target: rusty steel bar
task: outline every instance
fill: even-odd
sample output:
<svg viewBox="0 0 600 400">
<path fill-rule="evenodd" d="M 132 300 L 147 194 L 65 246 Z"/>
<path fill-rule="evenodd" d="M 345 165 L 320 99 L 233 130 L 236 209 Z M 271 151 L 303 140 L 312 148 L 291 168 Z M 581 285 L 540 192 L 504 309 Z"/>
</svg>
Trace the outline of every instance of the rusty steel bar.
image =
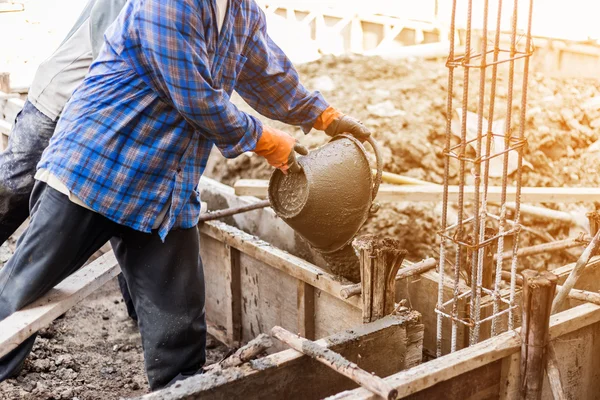
<svg viewBox="0 0 600 400">
<path fill-rule="evenodd" d="M 454 66 L 448 66 L 448 90 L 446 116 L 446 125 L 444 155 L 450 151 L 452 137 L 451 128 L 453 109 L 452 105 L 454 82 Z M 437 308 L 441 308 L 444 301 L 443 297 L 446 254 L 446 248 L 448 241 L 442 235 L 440 246 L 439 280 L 438 285 L 438 295 Z M 447 155 L 444 159 L 444 183 L 441 229 L 443 233 L 447 228 L 448 204 L 449 170 L 450 159 Z M 449 45 L 449 54 L 448 61 L 454 58 L 456 30 L 455 22 L 456 18 L 456 0 L 454 0 L 452 6 Z M 436 335 L 437 339 L 436 348 L 436 353 L 438 357 L 442 355 L 442 327 L 443 317 L 441 313 L 437 313 L 437 322 Z"/>
</svg>

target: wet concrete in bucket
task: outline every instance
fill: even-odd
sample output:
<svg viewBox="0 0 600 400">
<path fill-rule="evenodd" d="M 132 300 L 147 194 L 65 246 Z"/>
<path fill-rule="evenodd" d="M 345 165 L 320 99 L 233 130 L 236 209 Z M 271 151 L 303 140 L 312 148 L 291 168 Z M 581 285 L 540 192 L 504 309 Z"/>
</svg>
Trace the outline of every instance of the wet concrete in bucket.
<svg viewBox="0 0 600 400">
<path fill-rule="evenodd" d="M 299 157 L 298 161 L 302 168 L 302 172 L 289 174 L 285 177 L 279 170 L 273 173 L 269 186 L 269 198 L 276 214 L 280 217 L 307 241 L 317 251 L 322 255 L 332 272 L 357 283 L 360 279 L 359 260 L 350 243 L 368 217 L 372 201 L 373 180 L 370 166 L 363 145 L 352 137 L 342 137 L 334 140 L 310 152 L 307 156 Z"/>
</svg>

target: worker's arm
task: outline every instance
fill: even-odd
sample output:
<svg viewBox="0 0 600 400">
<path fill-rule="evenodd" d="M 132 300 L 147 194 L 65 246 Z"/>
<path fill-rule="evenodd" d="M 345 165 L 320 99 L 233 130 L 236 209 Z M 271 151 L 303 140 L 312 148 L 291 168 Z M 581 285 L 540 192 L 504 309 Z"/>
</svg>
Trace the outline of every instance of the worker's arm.
<svg viewBox="0 0 600 400">
<path fill-rule="evenodd" d="M 284 53 L 272 40 L 267 32 L 265 16 L 261 11 L 261 17 L 258 23 L 251 41 L 245 50 L 245 55 L 248 59 L 243 67 L 236 90 L 249 105 L 266 117 L 302 127 L 306 134 L 313 128 L 325 131 L 328 135 L 333 136 L 342 133 L 350 133 L 363 141 L 370 134 L 369 130 L 359 121 L 329 106 L 319 92 L 310 92 L 300 83 L 298 74 L 291 62 Z"/>
<path fill-rule="evenodd" d="M 135 4 L 130 16 L 126 16 L 131 23 L 121 54 L 144 80 L 166 103 L 171 105 L 197 130 L 208 140 L 214 143 L 225 157 L 234 157 L 244 152 L 254 150 L 263 130 L 262 125 L 257 119 L 241 111 L 231 102 L 224 90 L 213 88 L 204 30 L 205 23 L 197 11 L 198 3 L 190 0 L 147 0 Z"/>
<path fill-rule="evenodd" d="M 247 44 L 243 55 L 247 57 L 236 86 L 236 90 L 245 101 L 253 108 L 266 117 L 284 122 L 292 125 L 301 126 L 306 134 L 310 131 L 318 117 L 329 106 L 319 92 L 309 92 L 300 82 L 297 72 L 291 62 L 279 47 L 272 40 L 267 33 L 265 17 L 261 10 L 261 16 L 254 30 L 253 36 Z"/>
<path fill-rule="evenodd" d="M 94 4 L 91 10 L 89 23 L 90 29 L 90 37 L 93 59 L 96 59 L 99 53 L 100 49 L 104 43 L 104 34 L 107 29 L 116 19 L 127 0 L 97 0 Z"/>
</svg>

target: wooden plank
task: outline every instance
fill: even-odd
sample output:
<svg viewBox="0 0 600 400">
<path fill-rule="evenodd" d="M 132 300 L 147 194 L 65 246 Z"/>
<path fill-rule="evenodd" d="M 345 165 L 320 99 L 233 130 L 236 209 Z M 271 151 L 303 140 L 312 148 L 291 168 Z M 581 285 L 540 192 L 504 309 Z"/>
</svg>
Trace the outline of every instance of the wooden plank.
<svg viewBox="0 0 600 400">
<path fill-rule="evenodd" d="M 517 330 L 507 332 L 473 346 L 439 358 L 405 371 L 390 376 L 386 380 L 394 385 L 399 391 L 399 397 L 408 396 L 430 387 L 440 382 L 446 381 L 511 355 L 520 350 L 519 328 Z M 550 340 L 554 339 L 568 334 L 600 321 L 600 306 L 589 304 L 584 304 L 575 308 L 553 315 L 550 320 Z M 362 389 L 358 389 L 335 397 L 336 400 L 343 399 L 375 399 L 371 393 Z M 463 384 L 467 383 L 463 379 Z"/>
<path fill-rule="evenodd" d="M 226 287 L 226 295 L 230 300 L 227 315 L 227 327 L 231 328 L 228 332 L 228 343 L 233 343 L 237 348 L 242 340 L 242 313 L 241 278 L 241 263 L 240 258 L 241 256 L 239 250 L 229 246 L 227 246 L 229 253 L 228 261 L 229 267 L 227 274 L 228 285 Z"/>
<path fill-rule="evenodd" d="M 360 299 L 356 298 L 343 299 L 340 294 L 341 288 L 351 283 L 334 276 L 326 271 L 298 257 L 292 255 L 238 229 L 217 221 L 204 223 L 200 228 L 201 233 L 234 247 L 253 258 L 281 271 L 290 276 L 303 281 L 355 307 L 360 309 Z"/>
<path fill-rule="evenodd" d="M 315 292 L 314 287 L 311 286 L 302 281 L 298 280 L 297 283 L 297 305 L 298 327 L 298 333 L 299 335 L 311 340 L 315 340 Z"/>
<path fill-rule="evenodd" d="M 517 352 L 503 359 L 502 358 L 501 374 L 499 396 L 501 400 L 514 400 L 518 398 L 519 394 L 519 384 L 520 362 L 520 354 Z"/>
<path fill-rule="evenodd" d="M 102 256 L 93 262 L 71 275 L 35 302 L 21 310 L 14 313 L 0 322 L 0 356 L 4 355 L 15 348 L 26 339 L 39 330 L 51 324 L 53 320 L 57 318 L 94 291 L 116 276 L 121 271 L 112 251 Z"/>
<path fill-rule="evenodd" d="M 277 269 L 273 268 L 241 252 L 240 257 L 242 310 L 242 341 L 246 342 L 253 339 L 261 333 L 269 333 L 272 327 L 278 325 L 292 331 L 296 331 L 298 319 L 297 314 L 297 300 L 294 294 L 297 287 L 297 279 Z M 280 343 L 275 343 L 272 350 L 277 351 L 286 349 L 286 346 Z"/>
<path fill-rule="evenodd" d="M 218 376 L 198 375 L 163 390 L 148 394 L 142 399 L 194 399 L 201 398 L 206 400 L 242 398 L 246 400 L 261 399 L 319 399 L 356 386 L 353 382 L 318 362 L 293 350 L 286 350 L 238 367 L 225 370 Z M 341 332 L 317 341 L 319 345 L 330 348 L 369 372 L 385 377 L 404 367 L 404 357 L 407 329 L 418 324 L 418 313 L 408 312 L 399 316 L 390 316 L 369 324 L 356 326 L 352 330 Z"/>
<path fill-rule="evenodd" d="M 593 202 L 600 200 L 600 188 L 584 187 L 522 187 L 521 201 L 525 203 L 562 203 Z M 379 188 L 377 200 L 385 202 L 400 201 L 427 202 L 442 202 L 443 187 L 438 185 L 425 186 L 415 185 L 384 185 Z M 268 181 L 264 180 L 243 180 L 238 181 L 234 186 L 236 194 L 242 196 L 252 196 L 263 198 L 267 197 Z M 502 187 L 492 186 L 488 188 L 488 202 L 500 202 Z M 449 201 L 454 202 L 458 201 L 459 188 L 455 186 L 449 186 Z M 464 192 L 467 202 L 474 194 L 474 187 L 464 187 Z M 516 196 L 516 187 L 508 187 L 506 196 Z"/>
<path fill-rule="evenodd" d="M 600 323 L 595 323 L 561 336 L 552 342 L 557 357 L 563 390 L 566 398 L 573 399 L 597 399 L 600 392 L 600 358 L 597 357 L 600 351 Z M 553 398 L 550 389 L 550 385 L 545 386 L 542 396 L 543 399 L 549 399 Z"/>
<path fill-rule="evenodd" d="M 315 337 L 318 338 L 326 337 L 361 324 L 362 324 L 362 310 L 347 303 L 340 301 L 324 291 L 315 290 Z"/>
<path fill-rule="evenodd" d="M 233 338 L 232 313 L 232 306 L 230 294 L 230 280 L 228 276 L 230 268 L 229 257 L 229 251 L 224 244 L 206 235 L 200 234 L 200 254 L 203 262 L 204 274 L 206 282 L 205 287 L 205 305 L 207 321 L 215 330 L 223 335 L 218 339 L 231 346 L 235 344 L 229 340 Z"/>
</svg>

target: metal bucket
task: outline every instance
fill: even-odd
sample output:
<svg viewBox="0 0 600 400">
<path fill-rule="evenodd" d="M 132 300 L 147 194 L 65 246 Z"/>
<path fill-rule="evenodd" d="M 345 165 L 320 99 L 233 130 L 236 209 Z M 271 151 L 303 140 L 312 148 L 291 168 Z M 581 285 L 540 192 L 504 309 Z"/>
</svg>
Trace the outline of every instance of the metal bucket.
<svg viewBox="0 0 600 400">
<path fill-rule="evenodd" d="M 377 174 L 374 180 L 365 149 L 360 141 L 349 135 L 343 134 L 335 137 L 328 143 L 304 156 L 297 158 L 302 171 L 285 175 L 278 169 L 272 174 L 269 185 L 269 199 L 276 214 L 281 218 L 323 255 L 337 252 L 348 246 L 369 215 L 380 184 L 382 171 L 382 160 L 378 146 L 372 138 L 367 139 L 375 151 L 377 162 Z"/>
</svg>

